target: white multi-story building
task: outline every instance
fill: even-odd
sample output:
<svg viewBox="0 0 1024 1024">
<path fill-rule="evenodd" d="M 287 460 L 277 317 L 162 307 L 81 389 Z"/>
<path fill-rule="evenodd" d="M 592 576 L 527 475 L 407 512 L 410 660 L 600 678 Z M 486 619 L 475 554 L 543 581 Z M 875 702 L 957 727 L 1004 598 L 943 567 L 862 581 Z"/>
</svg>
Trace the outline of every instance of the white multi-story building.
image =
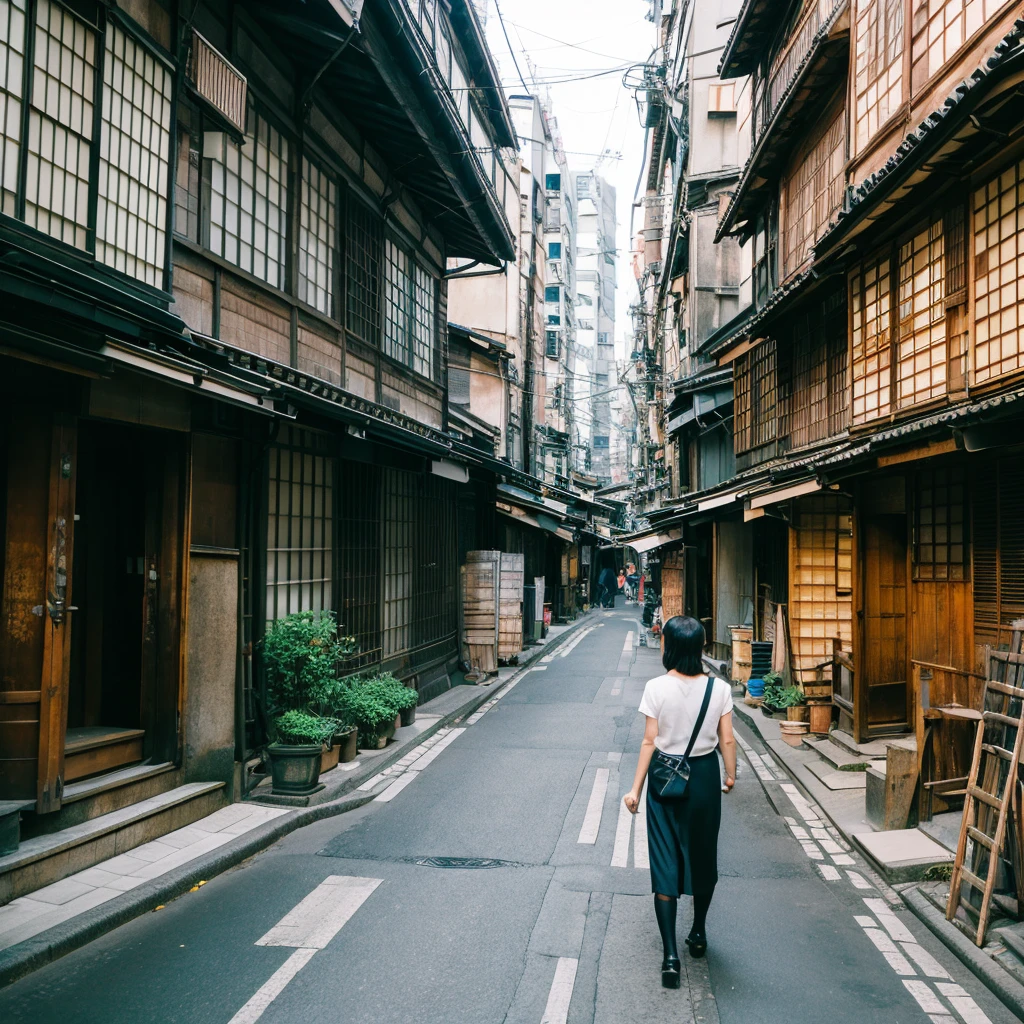
<svg viewBox="0 0 1024 1024">
<path fill-rule="evenodd" d="M 610 437 L 611 433 L 611 391 L 616 385 L 614 340 L 615 322 L 616 259 L 615 239 L 616 229 L 615 188 L 592 170 L 574 175 L 574 189 L 577 201 L 576 342 L 577 365 L 587 368 L 577 375 L 576 390 L 577 417 L 575 443 L 582 446 L 579 453 L 587 458 L 577 461 L 603 484 L 611 483 Z"/>
</svg>

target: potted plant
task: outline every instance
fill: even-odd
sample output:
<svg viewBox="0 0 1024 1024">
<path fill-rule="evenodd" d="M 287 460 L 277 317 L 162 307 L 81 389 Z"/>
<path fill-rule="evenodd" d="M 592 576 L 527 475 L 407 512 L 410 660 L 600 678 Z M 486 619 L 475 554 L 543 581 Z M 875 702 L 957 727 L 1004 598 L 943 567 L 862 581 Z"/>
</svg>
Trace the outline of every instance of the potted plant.
<svg viewBox="0 0 1024 1024">
<path fill-rule="evenodd" d="M 330 739 L 339 724 L 336 720 L 292 709 L 275 718 L 273 725 L 277 740 L 268 745 L 274 794 L 307 795 L 316 791 L 322 767 L 321 759 L 324 741 Z"/>
<path fill-rule="evenodd" d="M 357 757 L 358 751 L 357 743 L 358 739 L 358 731 L 356 725 L 344 725 L 336 731 L 331 744 L 339 747 L 339 763 L 343 764 L 353 761 Z"/>
<path fill-rule="evenodd" d="M 806 722 L 808 718 L 808 710 L 805 697 L 802 690 L 796 686 L 785 687 L 780 697 L 787 712 L 787 720 L 794 722 Z"/>
<path fill-rule="evenodd" d="M 770 717 L 774 715 L 785 711 L 787 706 L 783 695 L 785 691 L 781 674 L 777 672 L 770 672 L 764 676 L 764 692 L 761 707 L 764 714 Z"/>
<path fill-rule="evenodd" d="M 275 794 L 305 795 L 316 790 L 321 767 L 322 745 L 331 739 L 341 722 L 327 711 L 339 687 L 336 675 L 338 660 L 356 650 L 355 638 L 339 637 L 336 624 L 331 613 L 299 612 L 273 622 L 260 642 L 260 651 L 266 674 L 269 727 L 272 742 L 267 745 Z"/>
<path fill-rule="evenodd" d="M 406 685 L 395 679 L 398 685 L 394 691 L 394 698 L 398 706 L 401 727 L 406 727 L 415 723 L 416 711 L 419 701 L 419 694 L 415 688 Z"/>
<path fill-rule="evenodd" d="M 337 694 L 333 706 L 339 717 L 355 725 L 364 749 L 382 749 L 394 734 L 396 717 L 399 709 L 395 699 L 395 687 L 372 678 L 356 677 L 344 681 Z"/>
</svg>

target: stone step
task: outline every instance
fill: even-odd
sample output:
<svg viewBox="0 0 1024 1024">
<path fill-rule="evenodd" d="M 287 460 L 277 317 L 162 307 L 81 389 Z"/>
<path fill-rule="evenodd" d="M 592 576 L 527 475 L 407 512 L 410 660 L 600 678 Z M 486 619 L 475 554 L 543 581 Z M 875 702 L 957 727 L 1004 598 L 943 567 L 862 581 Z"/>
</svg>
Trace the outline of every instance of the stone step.
<svg viewBox="0 0 1024 1024">
<path fill-rule="evenodd" d="M 873 740 L 858 744 L 850 734 L 838 729 L 831 732 L 829 738 L 832 743 L 839 746 L 852 756 L 865 759 L 880 758 L 885 758 L 887 745 L 897 740 L 906 738 L 898 734 L 886 738 Z"/>
<path fill-rule="evenodd" d="M 224 782 L 187 784 L 56 832 L 24 840 L 15 851 L 0 857 L 0 905 L 160 837 L 170 831 L 189 825 L 227 804 Z"/>
<path fill-rule="evenodd" d="M 809 737 L 804 739 L 804 745 L 813 750 L 836 771 L 846 771 L 863 770 L 873 762 L 874 758 L 862 755 L 851 751 L 846 747 L 833 742 L 828 738 L 813 738 Z M 881 757 L 884 765 L 884 751 Z"/>
<path fill-rule="evenodd" d="M 827 788 L 834 791 L 858 789 L 864 789 L 866 785 L 865 773 L 857 771 L 838 771 L 825 761 L 810 761 L 806 766 Z"/>
</svg>

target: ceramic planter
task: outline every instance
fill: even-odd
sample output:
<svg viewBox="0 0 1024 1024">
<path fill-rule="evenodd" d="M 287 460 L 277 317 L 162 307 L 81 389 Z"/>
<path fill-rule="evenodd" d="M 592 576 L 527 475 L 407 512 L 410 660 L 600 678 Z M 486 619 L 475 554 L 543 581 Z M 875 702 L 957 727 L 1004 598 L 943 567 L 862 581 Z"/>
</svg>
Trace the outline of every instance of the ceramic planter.
<svg viewBox="0 0 1024 1024">
<path fill-rule="evenodd" d="M 358 756 L 357 739 L 357 730 L 354 725 L 345 730 L 336 733 L 333 739 L 334 743 L 339 744 L 339 763 L 347 763 L 353 761 Z"/>
<path fill-rule="evenodd" d="M 796 705 L 787 708 L 787 720 L 791 722 L 807 722 L 809 717 L 809 710 L 807 705 Z"/>
<path fill-rule="evenodd" d="M 314 745 L 289 745 L 274 743 L 268 745 L 267 751 L 270 761 L 274 795 L 309 795 L 319 788 L 318 780 L 321 770 L 322 745 L 318 744 Z"/>
<path fill-rule="evenodd" d="M 331 770 L 339 764 L 339 759 L 341 747 L 340 743 L 329 746 L 324 744 L 322 748 L 321 761 L 321 774 Z"/>
<path fill-rule="evenodd" d="M 831 726 L 832 718 L 832 705 L 828 703 L 818 703 L 809 705 L 810 719 L 810 732 L 815 734 L 822 735 L 828 734 Z"/>
<path fill-rule="evenodd" d="M 396 730 L 396 725 L 398 718 L 396 715 L 396 719 L 381 729 L 375 742 L 366 744 L 368 745 L 363 749 L 384 749 L 389 741 L 393 738 Z"/>
</svg>

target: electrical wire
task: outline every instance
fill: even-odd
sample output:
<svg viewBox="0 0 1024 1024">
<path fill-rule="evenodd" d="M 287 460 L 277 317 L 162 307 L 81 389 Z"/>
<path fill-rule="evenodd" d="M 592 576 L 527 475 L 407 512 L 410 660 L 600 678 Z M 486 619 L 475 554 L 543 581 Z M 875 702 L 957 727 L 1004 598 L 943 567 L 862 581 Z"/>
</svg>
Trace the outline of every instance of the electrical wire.
<svg viewBox="0 0 1024 1024">
<path fill-rule="evenodd" d="M 510 20 L 509 24 L 511 24 L 518 30 L 523 30 L 533 34 L 557 43 L 562 47 L 579 50 L 583 52 L 616 60 L 626 60 L 626 58 L 591 50 L 576 43 L 571 43 L 565 40 L 546 34 L 528 26 L 518 24 Z"/>
<path fill-rule="evenodd" d="M 511 44 L 507 31 L 498 0 L 494 0 L 495 8 L 504 37 L 509 50 L 510 55 L 519 77 L 519 80 L 527 94 L 532 95 L 530 89 L 526 84 Z"/>
</svg>

